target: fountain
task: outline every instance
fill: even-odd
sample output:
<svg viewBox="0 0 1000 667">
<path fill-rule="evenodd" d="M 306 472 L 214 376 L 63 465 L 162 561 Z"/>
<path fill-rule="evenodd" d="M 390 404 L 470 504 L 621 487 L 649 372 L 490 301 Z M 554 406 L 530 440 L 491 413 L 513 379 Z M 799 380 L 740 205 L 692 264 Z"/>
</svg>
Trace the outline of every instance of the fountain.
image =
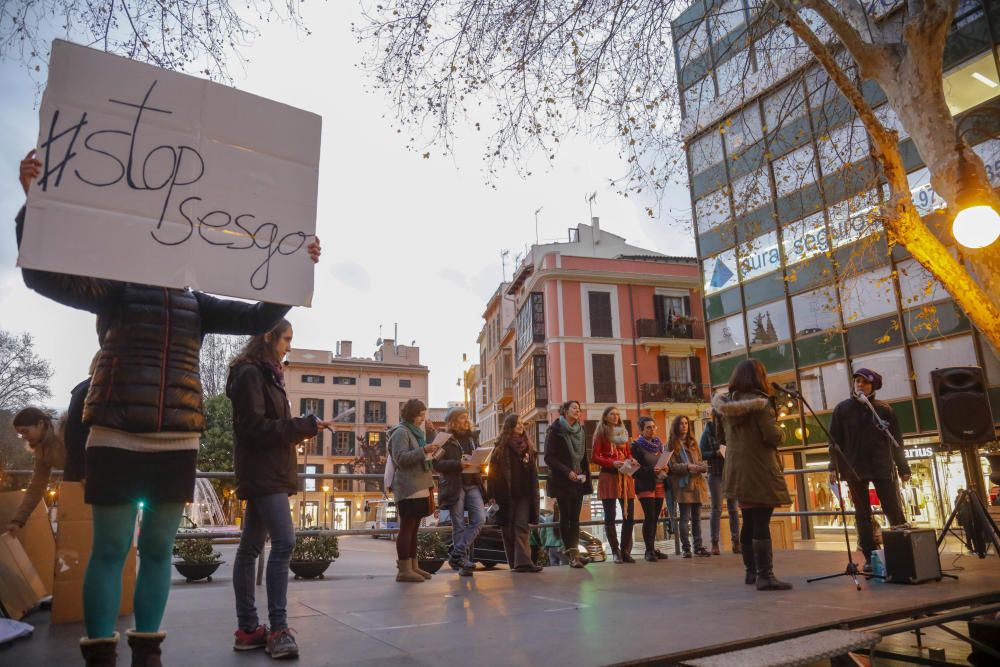
<svg viewBox="0 0 1000 667">
<path fill-rule="evenodd" d="M 230 524 L 210 480 L 197 477 L 195 486 L 193 502 L 185 506 L 184 515 L 191 522 L 199 527 L 216 526 L 226 526 Z"/>
</svg>

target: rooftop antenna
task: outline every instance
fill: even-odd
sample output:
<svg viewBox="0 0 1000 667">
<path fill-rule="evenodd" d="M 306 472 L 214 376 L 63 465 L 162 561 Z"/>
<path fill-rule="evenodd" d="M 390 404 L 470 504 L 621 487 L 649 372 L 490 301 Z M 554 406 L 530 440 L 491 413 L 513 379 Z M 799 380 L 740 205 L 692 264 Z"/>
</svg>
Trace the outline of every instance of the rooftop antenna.
<svg viewBox="0 0 1000 667">
<path fill-rule="evenodd" d="M 510 252 L 509 250 L 502 250 L 500 253 L 502 265 L 502 282 L 506 283 L 506 262 Z"/>
<path fill-rule="evenodd" d="M 380 322 L 379 327 L 379 333 L 378 338 L 376 344 L 377 348 L 383 344 L 382 331 L 382 325 Z"/>
<path fill-rule="evenodd" d="M 535 221 L 536 245 L 540 244 L 539 243 L 538 221 L 538 217 L 539 213 L 543 210 L 543 207 L 539 207 L 534 213 Z"/>
<path fill-rule="evenodd" d="M 584 197 L 587 202 L 591 221 L 593 218 L 593 213 L 592 208 L 593 204 L 596 200 L 597 192 L 595 191 Z"/>
<path fill-rule="evenodd" d="M 398 322 L 397 322 L 395 323 L 394 324 L 394 342 L 398 344 Z"/>
</svg>

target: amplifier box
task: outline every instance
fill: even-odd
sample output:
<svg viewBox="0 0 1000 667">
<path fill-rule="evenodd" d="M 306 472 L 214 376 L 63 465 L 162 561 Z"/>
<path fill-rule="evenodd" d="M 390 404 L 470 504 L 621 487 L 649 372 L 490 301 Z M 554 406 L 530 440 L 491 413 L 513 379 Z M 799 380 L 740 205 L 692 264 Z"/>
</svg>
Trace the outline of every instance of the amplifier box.
<svg viewBox="0 0 1000 667">
<path fill-rule="evenodd" d="M 935 531 L 931 529 L 888 529 L 882 531 L 882 536 L 885 555 L 886 581 L 896 583 L 917 584 L 933 580 L 940 580 L 942 576 Z"/>
</svg>

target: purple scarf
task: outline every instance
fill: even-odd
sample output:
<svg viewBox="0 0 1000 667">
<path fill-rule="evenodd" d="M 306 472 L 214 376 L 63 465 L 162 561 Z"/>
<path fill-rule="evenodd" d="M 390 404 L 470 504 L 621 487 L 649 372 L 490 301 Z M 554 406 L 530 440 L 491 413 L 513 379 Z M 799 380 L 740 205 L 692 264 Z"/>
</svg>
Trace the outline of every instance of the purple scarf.
<svg viewBox="0 0 1000 667">
<path fill-rule="evenodd" d="M 283 367 L 278 361 L 273 361 L 270 360 L 263 362 L 264 367 L 271 370 L 278 385 L 283 388 L 285 387 Z"/>
<path fill-rule="evenodd" d="M 654 454 L 662 454 L 664 450 L 663 442 L 659 438 L 655 437 L 650 441 L 644 437 L 640 437 L 634 442 L 647 452 Z"/>
</svg>

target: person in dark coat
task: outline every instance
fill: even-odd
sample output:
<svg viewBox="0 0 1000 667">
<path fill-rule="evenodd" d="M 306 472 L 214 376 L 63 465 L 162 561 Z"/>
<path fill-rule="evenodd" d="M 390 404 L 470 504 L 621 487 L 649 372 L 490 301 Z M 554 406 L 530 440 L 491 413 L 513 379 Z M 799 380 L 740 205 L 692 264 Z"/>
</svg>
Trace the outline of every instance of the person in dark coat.
<svg viewBox="0 0 1000 667">
<path fill-rule="evenodd" d="M 297 645 L 288 627 L 286 610 L 289 560 L 296 540 L 287 498 L 298 493 L 296 445 L 331 426 L 314 415 L 292 418 L 285 388 L 282 360 L 291 348 L 293 330 L 288 320 L 282 320 L 270 332 L 252 337 L 244 349 L 231 363 L 226 392 L 233 405 L 234 463 L 237 497 L 246 502 L 241 536 L 234 563 L 233 582 L 238 623 L 234 644 L 235 651 L 265 648 L 272 658 L 290 658 L 298 655 Z M 260 624 L 255 605 L 255 564 L 269 535 L 272 543 L 265 574 L 270 627 Z"/>
<path fill-rule="evenodd" d="M 592 493 L 591 475 L 583 427 L 580 420 L 581 412 L 579 401 L 571 400 L 560 405 L 560 417 L 550 425 L 546 432 L 544 460 L 550 471 L 547 486 L 548 495 L 557 499 L 560 510 L 560 534 L 563 541 L 570 567 L 583 568 L 591 560 L 579 553 L 580 516 L 584 497 Z"/>
<path fill-rule="evenodd" d="M 530 524 L 538 524 L 539 508 L 537 453 L 527 437 L 523 423 L 517 415 L 508 415 L 505 420 L 489 463 L 487 486 L 487 496 L 498 505 L 497 522 L 500 527 L 508 564 L 514 572 L 540 572 L 543 568 L 533 563 L 530 542 Z"/>
<path fill-rule="evenodd" d="M 140 502 L 143 506 L 138 545 L 140 563 L 134 603 L 136 628 L 127 632 L 133 667 L 159 666 L 164 633 L 159 630 L 170 589 L 174 540 L 185 503 L 193 501 L 199 437 L 205 426 L 199 359 L 202 340 L 207 333 L 253 335 L 269 331 L 289 311 L 289 306 L 220 299 L 200 292 L 23 268 L 24 285 L 49 299 L 96 314 L 100 352 L 85 402 L 82 422 L 90 427 L 85 458 L 85 498 L 93 512 L 93 547 L 83 585 L 84 618 L 87 636 L 79 645 L 87 665 L 114 664 L 119 636 L 115 629 L 120 602 L 122 570 L 131 545 Z M 21 163 L 19 179 L 26 195 L 32 181 L 41 174 L 42 165 L 31 150 Z M 27 212 L 23 206 L 15 220 L 16 239 L 20 247 Z M 317 238 L 307 247 L 311 260 L 317 262 L 321 251 Z"/>
<path fill-rule="evenodd" d="M 656 436 L 657 424 L 651 416 L 641 416 L 638 421 L 640 435 L 631 445 L 631 456 L 639 465 L 633 476 L 635 492 L 643 511 L 642 532 L 645 550 L 644 559 L 649 562 L 668 559 L 668 555 L 655 548 L 655 542 L 657 523 L 662 512 L 669 471 L 668 464 L 659 464 L 665 450 L 664 443 Z"/>
<path fill-rule="evenodd" d="M 875 547 L 871 505 L 868 492 L 869 484 L 873 484 L 882 509 L 891 525 L 905 524 L 905 520 L 895 476 L 897 469 L 902 482 L 910 480 L 911 472 L 902 447 L 897 447 L 880 428 L 866 402 L 870 403 L 897 443 L 902 443 L 902 435 L 895 412 L 887 403 L 876 399 L 875 392 L 883 386 L 880 374 L 866 368 L 859 368 L 854 374 L 854 395 L 837 404 L 831 416 L 830 434 L 840 447 L 849 466 L 842 466 L 839 476 L 847 482 L 854 507 L 859 545 L 865 557 L 864 572 L 871 572 L 871 554 Z M 830 484 L 836 484 L 836 474 L 831 469 Z"/>
<path fill-rule="evenodd" d="M 452 436 L 442 445 L 443 453 L 434 461 L 434 469 L 439 473 L 438 504 L 448 510 L 453 529 L 452 548 L 449 557 L 449 565 L 462 576 L 472 576 L 476 566 L 470 557 L 470 551 L 485 522 L 485 488 L 481 469 L 467 465 L 469 457 L 479 447 L 478 432 L 473 429 L 467 408 L 457 406 L 449 409 L 445 415 L 446 431 Z"/>
<path fill-rule="evenodd" d="M 703 461 L 708 465 L 708 484 L 711 502 L 710 531 L 713 555 L 720 555 L 719 547 L 722 504 L 725 499 L 729 522 L 732 551 L 737 554 L 741 553 L 739 516 L 736 500 L 723 494 L 725 458 L 724 431 L 716 426 L 718 420 L 709 408 L 706 412 L 707 420 L 699 444 Z"/>
<path fill-rule="evenodd" d="M 773 570 L 773 555 L 769 524 L 774 509 L 791 503 L 777 450 L 785 438 L 776 422 L 776 411 L 765 368 L 757 359 L 746 359 L 734 369 L 729 382 L 729 393 L 714 395 L 711 405 L 722 421 L 727 443 L 727 460 L 724 472 L 725 496 L 737 498 L 744 521 L 740 537 L 747 584 L 756 584 L 757 590 L 788 590 L 792 585 L 776 579 Z"/>
</svg>

